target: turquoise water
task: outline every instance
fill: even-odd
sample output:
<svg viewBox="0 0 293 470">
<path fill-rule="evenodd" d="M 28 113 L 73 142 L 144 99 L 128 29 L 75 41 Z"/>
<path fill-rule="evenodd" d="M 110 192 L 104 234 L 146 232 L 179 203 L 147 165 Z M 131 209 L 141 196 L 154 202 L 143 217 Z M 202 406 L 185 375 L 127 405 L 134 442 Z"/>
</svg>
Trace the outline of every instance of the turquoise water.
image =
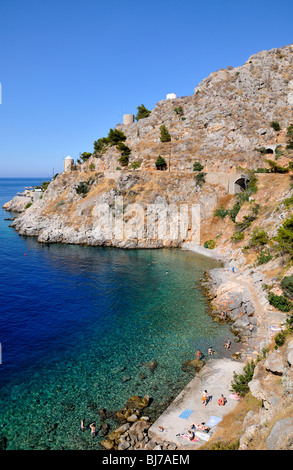
<svg viewBox="0 0 293 470">
<path fill-rule="evenodd" d="M 216 262 L 198 256 L 191 252 L 176 250 L 123 250 L 108 248 L 40 244 L 33 238 L 20 237 L 3 218 L 12 216 L 2 210 L 0 225 L 0 255 L 2 260 L 0 290 L 2 301 L 0 339 L 2 350 L 2 363 L 0 367 L 0 436 L 7 438 L 7 449 L 99 449 L 100 435 L 92 439 L 89 432 L 81 433 L 79 429 L 81 419 L 85 418 L 86 424 L 95 420 L 99 429 L 99 408 L 116 411 L 123 407 L 130 396 L 149 394 L 153 401 L 146 414 L 156 417 L 193 377 L 182 370 L 183 361 L 193 359 L 198 347 L 206 355 L 210 345 L 217 351 L 219 357 L 223 355 L 223 343 L 229 333 L 227 326 L 221 326 L 214 322 L 208 314 L 208 304 L 199 287 L 199 280 L 205 269 L 216 266 Z M 31 180 L 0 180 L 0 196 L 1 205 L 24 186 L 35 183 Z M 154 373 L 145 364 L 153 360 L 158 361 Z M 117 427 L 117 422 L 107 420 L 111 427 Z"/>
</svg>

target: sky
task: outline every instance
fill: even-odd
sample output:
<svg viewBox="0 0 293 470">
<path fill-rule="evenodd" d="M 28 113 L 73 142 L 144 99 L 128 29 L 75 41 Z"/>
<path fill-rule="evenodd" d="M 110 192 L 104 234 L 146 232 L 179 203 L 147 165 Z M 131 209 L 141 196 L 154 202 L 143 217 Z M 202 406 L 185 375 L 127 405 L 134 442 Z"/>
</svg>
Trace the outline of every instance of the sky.
<svg viewBox="0 0 293 470">
<path fill-rule="evenodd" d="M 0 109 L 0 177 L 41 177 L 50 178 L 56 173 L 63 171 L 63 159 L 70 154 L 76 161 L 80 153 L 93 151 L 93 141 L 108 135 L 109 129 L 122 122 L 124 113 L 136 114 L 138 105 L 144 104 L 150 110 L 169 93 L 175 93 L 179 97 L 193 94 L 194 88 L 203 79 L 220 68 L 241 66 L 252 54 L 293 43 L 293 0 L 247 0 L 241 3 L 234 0 L 210 0 L 205 2 L 194 0 L 19 0 L 0 0 L 0 79 L 2 94 Z"/>
</svg>

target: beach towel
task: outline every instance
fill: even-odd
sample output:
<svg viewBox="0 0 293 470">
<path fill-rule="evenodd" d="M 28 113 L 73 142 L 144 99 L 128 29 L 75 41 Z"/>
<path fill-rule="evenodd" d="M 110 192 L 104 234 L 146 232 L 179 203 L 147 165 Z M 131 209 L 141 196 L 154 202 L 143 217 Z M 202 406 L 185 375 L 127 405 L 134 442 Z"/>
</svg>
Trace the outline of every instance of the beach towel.
<svg viewBox="0 0 293 470">
<path fill-rule="evenodd" d="M 195 434 L 198 437 L 203 440 L 208 441 L 210 439 L 211 435 L 209 434 L 204 433 L 200 431 L 196 431 Z"/>
<path fill-rule="evenodd" d="M 193 412 L 193 410 L 187 409 L 178 416 L 183 419 L 188 419 L 188 418 Z"/>
<path fill-rule="evenodd" d="M 215 416 L 211 416 L 206 424 L 206 426 L 211 427 L 215 426 L 216 425 L 223 420 L 222 419 L 222 418 Z"/>
</svg>

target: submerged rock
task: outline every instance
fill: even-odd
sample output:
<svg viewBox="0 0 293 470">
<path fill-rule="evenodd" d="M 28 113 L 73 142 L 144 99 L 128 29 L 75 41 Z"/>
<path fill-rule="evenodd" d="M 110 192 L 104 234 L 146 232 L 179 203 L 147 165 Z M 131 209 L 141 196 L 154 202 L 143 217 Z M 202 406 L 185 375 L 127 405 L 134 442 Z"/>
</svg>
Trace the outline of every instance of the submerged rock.
<svg viewBox="0 0 293 470">
<path fill-rule="evenodd" d="M 185 372 L 190 373 L 194 373 L 198 372 L 202 369 L 205 364 L 205 363 L 203 360 L 199 359 L 194 359 L 192 360 L 187 360 L 182 363 L 182 370 Z"/>
</svg>

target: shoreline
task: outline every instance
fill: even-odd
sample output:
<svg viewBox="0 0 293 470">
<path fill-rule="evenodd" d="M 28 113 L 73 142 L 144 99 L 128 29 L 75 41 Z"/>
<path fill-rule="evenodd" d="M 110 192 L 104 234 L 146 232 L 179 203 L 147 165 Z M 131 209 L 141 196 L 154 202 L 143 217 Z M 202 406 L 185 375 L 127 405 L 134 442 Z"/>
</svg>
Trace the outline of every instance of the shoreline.
<svg viewBox="0 0 293 470">
<path fill-rule="evenodd" d="M 268 321 L 263 321 L 267 312 L 263 315 L 258 315 L 259 309 L 255 308 L 254 301 L 259 294 L 259 289 L 261 280 L 256 281 L 258 285 L 256 289 L 255 282 L 253 278 L 254 270 L 242 265 L 235 261 L 214 250 L 207 249 L 201 246 L 192 244 L 189 241 L 181 244 L 178 248 L 185 251 L 191 251 L 202 257 L 213 259 L 221 263 L 221 267 L 207 269 L 207 277 L 204 281 L 206 291 L 209 304 L 213 310 L 213 316 L 217 316 L 217 305 L 218 298 L 222 295 L 230 295 L 229 289 L 232 287 L 232 292 L 236 293 L 239 299 L 239 292 L 242 296 L 242 304 L 248 305 L 252 304 L 254 308 L 254 312 L 249 311 L 247 317 L 251 323 L 242 325 L 244 331 L 248 333 L 247 339 L 238 341 L 239 346 L 241 361 L 251 358 L 256 358 L 256 355 L 260 353 L 261 345 L 266 343 L 267 339 L 267 329 Z M 175 442 L 165 434 L 153 432 L 155 428 L 164 420 L 171 410 L 177 412 L 178 406 L 178 401 L 190 387 L 190 383 L 198 383 L 198 379 L 203 375 L 208 380 L 213 380 L 214 369 L 211 365 L 210 361 L 216 361 L 215 359 L 209 359 L 200 372 L 186 386 L 159 417 L 151 424 L 141 417 L 136 423 L 144 422 L 144 433 L 146 438 L 148 427 L 150 431 L 148 442 L 143 444 L 140 448 L 153 450 L 157 446 L 156 450 L 171 450 L 174 446 L 178 449 L 186 448 L 196 449 L 198 445 L 191 444 L 181 439 L 182 442 Z M 217 360 L 221 362 L 221 369 L 230 368 L 231 359 L 224 358 Z M 234 316 L 229 318 L 232 325 L 238 322 L 237 311 L 240 307 L 233 308 Z M 243 367 L 244 363 L 238 360 L 232 361 L 235 368 Z M 249 287 L 248 291 L 236 289 L 246 287 L 249 282 Z M 130 432 L 135 424 L 131 423 L 128 433 Z M 232 267 L 236 268 L 236 273 L 232 272 Z M 120 447 L 118 443 L 118 450 L 125 450 Z M 247 300 L 247 293 L 251 298 Z M 151 449 L 154 441 L 156 445 Z M 228 410 L 227 406 L 224 411 Z"/>
<path fill-rule="evenodd" d="M 266 346 L 268 342 L 268 315 L 273 323 L 285 318 L 284 314 L 277 312 L 273 312 L 267 301 L 260 305 L 266 309 L 260 316 L 259 306 L 255 302 L 257 297 L 260 293 L 259 286 L 255 286 L 254 272 L 252 268 L 246 281 L 251 283 L 249 289 L 255 292 L 250 292 L 252 299 L 251 299 L 257 321 L 254 327 L 250 329 L 251 334 L 243 340 L 239 340 L 241 346 L 239 360 L 227 359 L 210 359 L 188 384 L 169 406 L 150 427 L 148 434 L 155 442 L 154 450 L 198 450 L 216 431 L 216 426 L 210 429 L 209 434 L 198 433 L 199 437 L 195 437 L 195 442 L 179 438 L 188 432 L 190 422 L 195 420 L 199 423 L 203 422 L 208 423 L 212 414 L 221 419 L 233 409 L 238 402 L 228 398 L 225 407 L 216 407 L 216 400 L 213 401 L 211 407 L 206 409 L 201 404 L 200 397 L 203 389 L 207 388 L 214 395 L 223 393 L 227 398 L 234 371 L 238 374 L 241 373 L 246 362 L 257 357 L 261 352 L 262 347 Z M 222 262 L 222 267 L 209 270 L 208 276 L 213 277 L 213 271 L 216 271 L 216 278 L 219 286 L 231 283 L 231 272 L 234 284 L 243 282 L 243 271 L 235 260 L 231 261 L 215 251 L 209 250 L 201 246 L 188 243 L 182 246 L 182 250 L 190 250 L 196 253 Z M 210 302 L 215 301 L 215 293 L 211 281 L 207 281 L 207 291 L 212 288 Z M 184 411 L 190 413 L 190 417 L 186 420 L 181 418 L 180 413 Z M 263 292 L 260 300 L 264 300 Z M 233 332 L 233 325 L 230 330 Z M 233 266 L 236 270 L 232 271 Z"/>
<path fill-rule="evenodd" d="M 241 373 L 248 358 L 259 353 L 258 348 L 239 341 L 240 349 L 237 353 L 237 359 L 233 358 L 233 353 L 231 349 L 231 358 L 224 358 L 216 359 L 211 357 L 195 375 L 177 396 L 153 423 L 149 423 L 147 417 L 141 417 L 127 430 L 121 426 L 112 432 L 109 436 L 105 436 L 102 446 L 108 450 L 130 450 L 134 449 L 153 450 L 198 450 L 216 431 L 216 425 L 205 435 L 199 432 L 196 442 L 192 442 L 182 437 L 188 432 L 190 422 L 195 420 L 199 423 L 203 422 L 207 423 L 215 415 L 221 419 L 227 414 L 232 411 L 238 402 L 230 397 L 230 387 L 234 372 Z M 238 268 L 235 263 L 230 261 L 222 255 L 197 245 L 187 243 L 181 246 L 182 250 L 192 251 L 201 256 L 214 259 L 222 263 L 222 267 L 209 269 L 209 274 L 216 269 L 218 280 L 225 282 L 233 266 Z M 212 398 L 211 403 L 206 408 L 202 406 L 200 398 L 202 391 L 207 388 Z M 227 397 L 226 406 L 218 407 L 217 400 L 222 393 Z M 183 419 L 179 416 L 185 410 L 191 413 L 189 419 Z M 108 440 L 108 438 L 115 437 L 115 441 Z M 116 446 L 111 447 L 111 442 L 115 442 Z M 142 427 L 143 432 L 136 432 Z M 211 304 L 211 299 L 207 300 Z"/>
</svg>

